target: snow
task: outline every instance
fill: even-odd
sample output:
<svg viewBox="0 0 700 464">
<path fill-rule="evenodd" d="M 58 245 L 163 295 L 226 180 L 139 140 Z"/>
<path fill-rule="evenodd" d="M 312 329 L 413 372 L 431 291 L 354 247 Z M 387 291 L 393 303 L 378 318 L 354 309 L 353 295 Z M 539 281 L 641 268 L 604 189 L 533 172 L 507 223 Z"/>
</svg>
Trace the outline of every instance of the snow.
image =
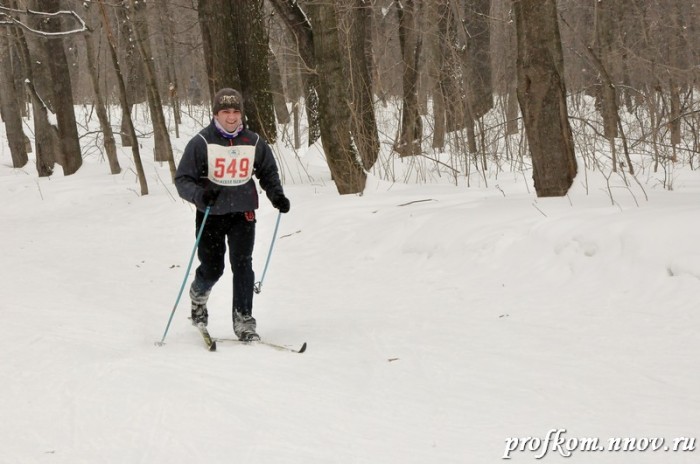
<svg viewBox="0 0 700 464">
<path fill-rule="evenodd" d="M 263 288 L 255 300 L 255 313 L 263 339 L 295 347 L 310 344 L 304 355 L 223 342 L 215 353 L 206 352 L 199 333 L 189 325 L 186 294 L 178 306 L 164 346 L 157 348 L 181 285 L 194 242 L 194 209 L 176 196 L 167 166 L 145 160 L 151 195 L 140 197 L 128 150 L 121 149 L 122 174 L 111 176 L 105 160 L 92 149 L 76 175 L 38 178 L 32 165 L 13 170 L 7 143 L 0 144 L 0 240 L 3 244 L 0 283 L 2 290 L 0 337 L 0 463 L 421 463 L 471 463 L 532 462 L 541 451 L 506 451 L 509 438 L 545 437 L 553 429 L 566 429 L 565 438 L 598 437 L 605 446 L 610 438 L 663 438 L 667 447 L 678 437 L 696 438 L 700 419 L 697 296 L 700 291 L 700 180 L 698 172 L 677 165 L 673 191 L 664 190 L 648 171 L 640 186 L 610 190 L 597 172 L 580 173 L 568 198 L 536 199 L 527 173 L 502 173 L 488 184 L 401 183 L 373 173 L 363 196 L 338 196 L 316 147 L 294 153 L 281 142 L 276 146 L 293 209 L 283 216 Z M 698 451 L 661 451 L 573 451 L 571 463 L 696 463 Z M 216 337 L 232 337 L 229 270 L 210 297 L 210 332 Z M 260 210 L 254 266 L 261 276 L 277 215 L 265 199 Z M 197 126 L 190 120 L 173 142 L 177 158 Z M 562 449 L 551 445 L 543 461 L 563 462 Z M 391 161 L 399 168 L 409 161 Z"/>
</svg>

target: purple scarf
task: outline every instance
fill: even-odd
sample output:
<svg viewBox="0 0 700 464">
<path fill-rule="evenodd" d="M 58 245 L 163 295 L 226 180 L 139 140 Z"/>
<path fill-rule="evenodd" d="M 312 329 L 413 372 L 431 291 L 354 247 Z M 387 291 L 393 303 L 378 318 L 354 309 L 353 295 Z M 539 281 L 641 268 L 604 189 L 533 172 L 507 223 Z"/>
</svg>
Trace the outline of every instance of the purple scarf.
<svg viewBox="0 0 700 464">
<path fill-rule="evenodd" d="M 220 124 L 217 119 L 213 119 L 216 129 L 224 138 L 228 139 L 232 139 L 236 137 L 243 129 L 243 125 L 242 123 L 236 128 L 234 132 L 229 132 L 224 129 Z"/>
</svg>

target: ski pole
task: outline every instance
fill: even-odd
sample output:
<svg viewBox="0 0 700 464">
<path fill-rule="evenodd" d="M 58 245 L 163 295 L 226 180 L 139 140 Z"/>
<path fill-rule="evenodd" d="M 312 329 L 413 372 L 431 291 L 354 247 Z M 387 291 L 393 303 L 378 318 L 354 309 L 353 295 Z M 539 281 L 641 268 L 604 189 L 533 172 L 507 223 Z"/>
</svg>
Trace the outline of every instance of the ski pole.
<svg viewBox="0 0 700 464">
<path fill-rule="evenodd" d="M 160 342 L 156 342 L 156 345 L 162 346 L 166 337 L 174 315 L 180 300 L 186 284 L 191 268 L 195 254 L 198 248 L 206 221 L 210 212 L 210 205 L 205 210 L 201 225 L 197 234 L 196 239 L 187 268 L 184 279 L 181 286 L 176 300 L 167 323 L 164 333 Z"/>
<path fill-rule="evenodd" d="M 279 226 L 282 213 L 280 212 L 277 217 L 276 223 L 267 257 L 262 276 L 259 282 L 255 283 L 254 288 L 255 293 L 257 294 L 261 293 L 263 281 L 268 268 L 272 252 L 275 242 Z"/>
</svg>

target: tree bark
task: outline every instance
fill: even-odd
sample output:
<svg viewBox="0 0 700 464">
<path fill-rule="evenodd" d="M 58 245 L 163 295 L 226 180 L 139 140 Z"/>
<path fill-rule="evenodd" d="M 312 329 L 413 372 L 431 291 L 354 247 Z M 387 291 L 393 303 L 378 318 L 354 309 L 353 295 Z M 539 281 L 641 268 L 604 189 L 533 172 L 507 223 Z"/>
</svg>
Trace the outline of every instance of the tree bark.
<svg viewBox="0 0 700 464">
<path fill-rule="evenodd" d="M 148 97 L 146 89 L 143 65 L 134 40 L 133 23 L 127 13 L 129 9 L 129 0 L 122 0 L 115 5 L 117 27 L 120 34 L 114 39 L 119 41 L 114 48 L 123 55 L 119 57 L 120 67 L 124 81 L 128 105 L 129 115 L 122 115 L 120 131 L 121 145 L 125 147 L 130 147 L 139 142 L 131 138 L 129 125 L 133 105 L 147 101 Z"/>
<path fill-rule="evenodd" d="M 365 170 L 371 169 L 378 159 L 380 145 L 373 101 L 372 83 L 370 71 L 371 53 L 371 42 L 366 39 L 370 33 L 371 5 L 363 0 L 349 0 L 344 3 L 350 7 L 349 12 L 345 17 L 349 24 L 346 28 L 349 52 L 349 68 L 351 104 L 352 112 L 351 116 L 354 140 L 360 155 Z"/>
<path fill-rule="evenodd" d="M 74 174 L 82 166 L 82 157 L 74 109 L 74 102 L 69 67 L 63 44 L 63 39 L 59 37 L 42 38 L 43 44 L 49 57 L 48 64 L 49 71 L 52 77 L 52 94 L 54 99 L 57 124 L 61 145 L 61 157 L 57 161 L 61 165 L 65 176 Z M 38 11 L 53 13 L 60 11 L 60 0 L 34 0 Z M 57 32 L 61 30 L 60 20 L 54 16 L 42 21 L 42 30 L 49 32 Z"/>
<path fill-rule="evenodd" d="M 95 37 L 93 32 L 89 34 L 85 34 L 84 38 L 86 46 L 86 54 L 89 74 L 95 100 L 95 108 L 103 135 L 103 145 L 105 149 L 110 169 L 111 174 L 119 174 L 121 170 L 118 158 L 115 137 L 110 122 L 104 98 L 100 88 L 95 49 Z"/>
<path fill-rule="evenodd" d="M 517 70 L 518 76 L 518 97 L 524 120 L 526 132 L 533 163 L 533 176 L 535 189 L 538 197 L 565 196 L 574 181 L 577 170 L 573 140 L 568 118 L 563 70 L 563 54 L 559 32 L 556 0 L 513 0 L 516 23 L 518 48 Z"/>
<path fill-rule="evenodd" d="M 19 104 L 17 98 L 18 93 L 15 84 L 13 69 L 17 66 L 12 62 L 9 36 L 10 32 L 4 27 L 0 31 L 0 80 L 5 81 L 0 91 L 0 105 L 2 116 L 6 129 L 6 134 L 10 150 L 13 168 L 19 168 L 24 167 L 28 162 L 28 155 L 24 140 L 25 136 L 22 127 L 22 119 Z"/>
<path fill-rule="evenodd" d="M 296 0 L 269 0 L 271 4 L 296 40 L 299 55 L 306 69 L 301 72 L 304 88 L 305 102 L 308 124 L 308 146 L 313 145 L 321 135 L 318 88 L 319 84 L 319 76 L 315 71 L 315 61 L 314 32 L 304 12 Z"/>
<path fill-rule="evenodd" d="M 234 41 L 234 31 L 231 23 L 233 2 L 228 0 L 199 0 L 198 12 L 202 36 L 204 53 L 207 70 L 209 94 L 211 100 L 220 88 L 228 87 L 241 90 L 241 82 L 237 62 L 232 56 L 232 45 Z"/>
<path fill-rule="evenodd" d="M 135 129 L 129 108 L 129 103 L 127 97 L 127 93 L 125 81 L 119 65 L 119 60 L 116 48 L 116 40 L 112 32 L 104 4 L 102 0 L 98 0 L 101 14 L 103 28 L 107 37 L 107 41 L 108 49 L 118 85 L 120 103 L 124 120 L 121 125 L 126 128 L 129 138 L 135 141 L 137 140 Z M 148 195 L 148 186 L 142 162 L 138 143 L 133 143 L 131 147 L 140 187 L 140 191 L 141 195 Z"/>
<path fill-rule="evenodd" d="M 157 17 L 160 26 L 159 30 L 162 37 L 163 49 L 165 56 L 161 61 L 166 71 L 168 87 L 168 99 L 173 116 L 175 133 L 175 137 L 179 139 L 179 127 L 182 123 L 180 91 L 181 86 L 178 77 L 177 68 L 178 62 L 176 57 L 177 53 L 175 44 L 176 40 L 176 33 L 174 29 L 174 24 L 175 20 L 167 0 L 156 0 Z"/>
<path fill-rule="evenodd" d="M 230 49 L 234 51 L 233 55 L 239 72 L 240 87 L 245 103 L 245 117 L 250 128 L 254 131 L 261 134 L 271 143 L 275 142 L 277 136 L 269 69 L 269 39 L 263 11 L 263 0 L 231 1 L 232 16 L 229 25 L 232 31 L 232 41 Z"/>
<path fill-rule="evenodd" d="M 284 88 L 283 80 L 277 57 L 270 49 L 269 54 L 270 84 L 273 97 L 274 108 L 277 120 L 281 124 L 288 124 L 291 120 L 290 112 L 287 106 L 287 100 Z"/>
<path fill-rule="evenodd" d="M 464 20 L 460 22 L 465 26 L 461 29 L 466 33 L 467 53 L 467 73 L 466 77 L 468 102 L 470 107 L 469 111 L 475 120 L 481 118 L 493 108 L 493 94 L 491 77 L 490 28 L 489 21 L 491 5 L 491 0 L 467 0 Z"/>
<path fill-rule="evenodd" d="M 446 125 L 446 103 L 443 91 L 442 76 L 442 70 L 445 61 L 446 35 L 442 25 L 443 23 L 442 18 L 446 0 L 437 0 L 426 5 L 429 29 L 425 32 L 428 38 L 427 47 L 427 53 L 433 59 L 427 70 L 429 79 L 433 82 L 432 95 L 432 110 L 434 122 L 432 148 L 441 151 L 445 147 Z"/>
<path fill-rule="evenodd" d="M 338 30 L 338 19 L 336 5 L 322 0 L 315 0 L 308 4 L 309 15 L 314 26 L 314 53 L 317 64 L 317 73 L 323 77 L 319 82 L 318 90 L 321 137 L 323 147 L 337 189 L 340 194 L 360 193 L 365 189 L 366 175 L 362 168 L 360 158 L 351 136 L 352 126 L 347 86 L 347 72 L 345 68 Z"/>
<path fill-rule="evenodd" d="M 616 89 L 612 77 L 612 48 L 614 40 L 613 33 L 615 24 L 613 14 L 614 9 L 613 0 L 600 0 L 595 5 L 595 36 L 596 40 L 595 55 L 597 59 L 596 67 L 598 68 L 601 81 L 602 114 L 604 123 L 604 135 L 612 144 L 617 134 L 619 120 Z"/>
<path fill-rule="evenodd" d="M 403 71 L 403 100 L 400 135 L 396 151 L 401 156 L 409 156 L 421 154 L 422 128 L 418 98 L 418 69 L 422 45 L 422 40 L 417 23 L 418 12 L 416 2 L 420 5 L 420 0 L 407 0 L 403 2 L 399 1 L 394 2 L 398 14 L 399 26 L 399 37 L 402 55 Z"/>
<path fill-rule="evenodd" d="M 154 153 L 156 161 L 167 162 L 169 166 L 172 178 L 174 181 L 176 171 L 171 142 L 164 115 L 162 101 L 158 87 L 157 77 L 153 58 L 148 38 L 150 37 L 146 16 L 147 5 L 145 0 L 130 0 L 132 9 L 134 38 L 140 55 L 144 63 L 149 104 L 154 132 L 154 142 L 155 146 Z"/>
</svg>

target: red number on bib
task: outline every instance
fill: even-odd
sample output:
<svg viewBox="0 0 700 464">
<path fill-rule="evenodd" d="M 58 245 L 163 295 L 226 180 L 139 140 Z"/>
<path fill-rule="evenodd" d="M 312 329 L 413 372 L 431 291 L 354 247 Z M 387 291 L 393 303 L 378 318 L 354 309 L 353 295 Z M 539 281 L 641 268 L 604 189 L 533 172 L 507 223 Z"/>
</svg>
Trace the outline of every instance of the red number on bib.
<svg viewBox="0 0 700 464">
<path fill-rule="evenodd" d="M 246 178 L 249 176 L 250 162 L 248 158 L 243 158 L 242 160 L 241 158 L 240 168 L 241 172 L 240 173 L 240 177 L 242 178 Z"/>
<path fill-rule="evenodd" d="M 237 173 L 236 163 L 236 159 L 232 159 L 226 171 L 230 178 L 235 178 Z"/>
<path fill-rule="evenodd" d="M 240 161 L 240 165 L 237 164 L 237 159 L 232 159 L 227 167 L 225 158 L 217 158 L 215 161 L 215 169 L 213 174 L 214 178 L 221 179 L 225 177 L 232 179 L 236 178 L 236 177 L 244 179 L 249 176 L 250 164 L 250 160 L 246 158 L 242 158 Z"/>
<path fill-rule="evenodd" d="M 217 158 L 215 161 L 215 168 L 214 177 L 217 178 L 222 178 L 224 177 L 225 169 L 225 159 L 221 158 Z"/>
</svg>

